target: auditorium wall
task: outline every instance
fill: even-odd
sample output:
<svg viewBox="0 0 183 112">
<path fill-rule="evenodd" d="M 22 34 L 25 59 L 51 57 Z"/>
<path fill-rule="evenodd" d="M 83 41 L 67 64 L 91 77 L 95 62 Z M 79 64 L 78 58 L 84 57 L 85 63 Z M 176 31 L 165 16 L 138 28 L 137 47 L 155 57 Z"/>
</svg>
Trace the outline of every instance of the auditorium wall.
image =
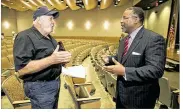
<svg viewBox="0 0 183 112">
<path fill-rule="evenodd" d="M 60 16 L 56 21 L 56 27 L 53 34 L 51 35 L 58 36 L 91 36 L 119 37 L 121 34 L 121 28 L 120 23 L 121 17 L 123 13 L 126 8 L 132 6 L 132 3 L 128 2 L 130 3 L 126 5 L 121 7 L 116 7 L 112 6 L 106 9 L 102 10 L 97 9 L 90 10 L 88 11 L 84 9 L 80 9 L 76 11 L 70 10 L 72 9 L 67 9 L 63 11 L 60 11 Z M 160 6 L 147 11 L 145 11 L 146 15 L 145 20 L 145 27 L 158 33 L 162 35 L 166 38 L 168 29 L 169 19 L 171 7 L 171 0 L 169 0 L 169 1 L 161 5 Z M 20 12 L 20 11 L 11 10 L 7 8 L 2 8 L 2 24 L 3 26 L 3 21 L 7 20 L 10 24 L 10 25 L 9 29 L 5 29 L 2 25 L 2 30 L 5 34 L 6 35 L 10 36 L 12 35 L 11 31 L 19 32 L 28 28 L 32 26 L 32 18 L 33 12 L 31 11 Z M 90 21 L 91 25 L 90 31 L 85 28 L 85 25 L 87 21 Z M 72 21 L 73 25 L 72 31 L 68 29 L 67 25 L 69 21 Z M 109 26 L 108 30 L 104 30 L 104 24 L 105 20 L 109 22 Z"/>
<path fill-rule="evenodd" d="M 169 25 L 169 21 L 171 9 L 171 0 L 169 0 L 163 4 L 159 5 L 159 6 L 147 11 L 145 11 L 146 13 L 145 23 L 145 27 L 151 30 L 160 34 L 165 38 L 167 38 L 168 27 Z"/>
<path fill-rule="evenodd" d="M 16 11 L 15 10 L 11 10 L 8 8 L 1 8 L 1 33 L 2 31 L 5 35 L 6 36 L 12 36 L 12 31 L 17 32 L 17 24 Z"/>
<path fill-rule="evenodd" d="M 112 6 L 108 8 L 103 10 L 99 10 L 98 8 L 91 10 L 88 11 L 84 9 L 80 9 L 76 11 L 70 10 L 72 9 L 67 9 L 63 11 L 60 11 L 60 16 L 56 21 L 57 24 L 54 33 L 51 35 L 58 36 L 107 36 L 112 37 L 110 36 L 117 37 L 115 36 L 119 37 L 121 35 L 121 31 L 120 20 L 123 13 L 126 8 L 132 6 L 132 3 L 129 3 L 129 4 L 122 7 L 116 7 Z M 17 21 L 17 31 L 19 32 L 30 27 L 32 24 L 32 16 L 33 12 L 31 11 L 19 12 L 21 11 L 16 11 Z M 88 31 L 85 27 L 85 23 L 88 21 L 90 21 L 91 25 L 91 29 L 89 30 Z M 69 21 L 72 21 L 73 25 L 73 29 L 71 30 L 70 31 L 67 27 L 67 25 Z M 105 21 L 107 21 L 109 22 L 109 26 L 108 30 L 104 30 L 104 29 L 103 25 Z M 6 15 L 8 13 L 3 13 L 2 11 L 2 16 Z M 14 25 L 15 27 L 15 24 L 11 24 Z"/>
<path fill-rule="evenodd" d="M 130 4 L 123 7 L 115 7 L 113 6 L 107 9 L 103 10 L 95 9 L 87 11 L 88 10 L 82 9 L 75 11 L 70 10 L 72 9 L 67 9 L 63 11 L 60 11 L 60 16 L 56 21 L 57 24 L 56 25 L 54 33 L 51 35 L 58 36 L 120 36 L 121 34 L 121 30 L 120 21 L 123 11 L 128 7 L 132 5 Z M 21 31 L 30 26 L 31 26 L 32 22 L 32 12 L 29 13 L 25 12 L 18 12 L 17 15 L 18 31 Z M 109 23 L 109 29 L 105 31 L 103 25 L 105 21 L 108 21 Z M 87 21 L 90 21 L 91 25 L 90 31 L 85 28 L 85 25 Z M 73 28 L 70 30 L 68 29 L 67 24 L 72 21 L 73 25 Z"/>
</svg>

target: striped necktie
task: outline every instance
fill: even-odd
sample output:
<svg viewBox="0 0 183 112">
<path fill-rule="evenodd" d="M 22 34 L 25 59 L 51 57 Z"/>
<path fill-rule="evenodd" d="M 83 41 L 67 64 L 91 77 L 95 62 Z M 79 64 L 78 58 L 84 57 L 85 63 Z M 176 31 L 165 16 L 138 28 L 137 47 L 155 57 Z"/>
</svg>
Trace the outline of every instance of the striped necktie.
<svg viewBox="0 0 183 112">
<path fill-rule="evenodd" d="M 126 55 L 128 51 L 128 46 L 129 48 L 128 43 L 129 45 L 129 40 L 130 36 L 129 36 L 125 39 L 124 44 L 124 49 L 123 56 L 125 56 Z"/>
</svg>

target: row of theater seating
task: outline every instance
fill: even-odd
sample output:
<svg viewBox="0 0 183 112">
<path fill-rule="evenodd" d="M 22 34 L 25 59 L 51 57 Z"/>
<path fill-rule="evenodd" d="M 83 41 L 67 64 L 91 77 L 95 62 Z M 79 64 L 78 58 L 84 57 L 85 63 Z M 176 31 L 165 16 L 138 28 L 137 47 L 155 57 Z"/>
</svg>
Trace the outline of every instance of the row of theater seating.
<svg viewBox="0 0 183 112">
<path fill-rule="evenodd" d="M 2 40 L 1 53 L 1 66 L 2 64 L 1 68 L 2 72 L 1 70 L 1 85 L 2 83 L 5 79 L 11 75 L 13 75 L 15 72 L 14 67 L 13 52 L 13 41 L 9 40 Z"/>
<path fill-rule="evenodd" d="M 2 40 L 1 53 L 1 82 L 3 91 L 7 96 L 10 102 L 14 108 L 31 108 L 30 105 L 30 101 L 25 95 L 23 91 L 22 79 L 21 81 L 17 76 L 16 78 L 16 73 L 14 67 L 13 50 L 13 46 L 14 40 L 13 42 L 12 38 L 9 38 L 7 39 Z M 24 105 L 27 104 L 29 105 Z"/>
<path fill-rule="evenodd" d="M 2 86 L 3 90 L 8 97 L 10 101 L 14 108 L 30 108 L 30 101 L 25 95 L 23 89 L 22 82 L 15 74 L 13 56 L 13 48 L 11 48 L 7 48 L 8 44 L 6 43 L 3 48 L 1 62 L 2 60 L 2 73 L 1 78 L 3 83 Z M 77 78 L 69 77 L 69 75 L 66 79 L 67 85 L 66 87 L 71 88 L 73 89 L 67 89 L 69 90 L 71 95 L 73 96 L 74 94 L 73 100 L 78 103 L 77 104 L 76 108 L 100 108 L 100 97 L 92 97 L 95 91 L 95 88 L 92 83 L 87 83 L 85 84 L 86 79 Z M 80 64 L 81 64 L 83 60 L 87 57 L 90 52 L 91 48 L 95 46 L 100 44 L 104 44 L 105 42 L 100 41 L 96 41 L 76 40 L 69 40 L 65 39 L 67 40 L 62 40 L 66 50 L 70 51 L 72 54 L 72 58 L 69 66 Z M 11 43 L 11 46 L 13 47 L 13 43 Z M 56 40 L 59 41 L 61 40 Z"/>
<path fill-rule="evenodd" d="M 114 49 L 110 50 L 113 52 L 109 52 L 108 50 L 108 47 L 100 45 L 96 47 L 95 47 L 92 49 L 90 54 L 93 65 L 95 67 L 95 71 L 98 73 L 98 77 L 106 90 L 111 96 L 115 98 L 116 86 L 116 77 L 112 74 L 104 70 L 103 69 L 104 63 L 101 57 L 103 56 L 101 55 L 111 55 L 111 53 L 114 54 L 112 53 L 116 51 Z M 110 48 L 115 45 L 111 45 L 109 48 Z"/>
<path fill-rule="evenodd" d="M 117 48 L 116 45 L 111 45 L 108 50 L 107 47 L 105 47 L 100 45 L 93 48 L 92 48 L 90 56 L 94 67 L 95 67 L 95 71 L 98 73 L 98 77 L 100 80 L 103 86 L 110 95 L 114 98 L 116 97 L 116 83 L 117 77 L 115 75 L 104 70 L 103 69 L 104 63 L 101 57 L 103 56 L 101 55 L 115 55 L 116 53 Z M 164 105 L 168 108 L 179 108 L 178 105 L 179 105 L 178 102 L 179 89 L 174 88 L 170 87 L 168 79 L 164 77 L 163 77 L 159 79 L 160 89 L 160 95 L 157 101 L 161 104 L 159 105 Z M 161 109 L 161 106 L 160 107 Z"/>
<path fill-rule="evenodd" d="M 65 78 L 66 85 L 65 86 L 69 91 L 70 95 L 71 95 L 73 100 L 75 103 L 75 108 L 83 108 L 81 109 L 90 108 L 100 108 L 101 104 L 100 97 L 97 97 L 93 96 L 95 93 L 95 88 L 93 84 L 91 83 L 85 83 L 86 79 L 80 78 L 76 78 L 68 76 L 64 76 Z M 103 44 L 104 43 L 93 42 L 95 43 L 86 41 L 81 44 L 80 42 L 81 40 L 76 44 L 65 46 L 65 48 L 71 52 L 72 56 L 70 63 L 67 64 L 67 66 L 74 66 L 81 65 L 85 58 L 88 57 L 90 52 L 93 47 L 99 44 Z M 76 45 L 81 45 L 79 46 L 74 46 Z"/>
<path fill-rule="evenodd" d="M 97 73 L 98 73 L 98 77 L 106 90 L 111 96 L 115 98 L 116 86 L 116 76 L 102 69 L 104 63 L 101 58 L 102 55 L 115 55 L 117 48 L 118 44 L 111 43 L 107 43 L 102 41 L 91 40 L 75 39 L 60 39 L 62 40 L 57 39 L 57 41 L 62 41 L 64 45 L 66 50 L 70 51 L 72 53 L 72 57 L 71 62 L 66 65 L 69 66 L 78 65 L 82 64 L 83 60 L 90 54 L 91 59 Z M 88 90 L 88 89 L 82 86 L 81 86 L 79 90 L 75 89 L 79 86 L 76 84 L 86 85 L 90 85 L 90 90 L 88 93 L 92 93 L 91 91 L 95 90 L 95 89 L 91 82 L 90 84 L 85 84 L 85 79 L 67 77 L 66 80 L 68 89 L 69 87 L 70 89 L 70 94 L 74 95 L 73 100 L 77 102 L 77 104 L 76 108 L 100 108 L 96 105 L 100 105 L 100 103 L 99 99 L 101 98 L 96 98 L 99 100 L 90 99 L 91 97 L 90 98 L 91 95 L 86 94 Z M 7 41 L 9 42 L 4 42 L 2 48 L 2 59 L 1 57 L 2 65 L 2 73 L 1 78 L 3 79 L 2 81 L 8 77 L 11 79 L 15 79 L 14 80 L 18 85 L 19 83 L 15 81 L 16 78 L 18 82 L 18 78 L 11 74 L 15 74 L 14 67 L 13 54 L 12 56 L 13 48 L 12 50 L 13 44 L 13 42 Z M 161 90 L 160 96 L 159 100 L 163 103 L 169 106 L 170 106 L 171 99 L 171 95 L 172 91 L 169 91 L 170 86 L 169 85 L 167 86 L 168 82 L 166 78 L 162 78 L 160 84 Z M 81 100 L 77 100 L 80 98 L 86 98 L 87 95 L 87 99 L 82 99 L 82 103 L 86 104 L 86 101 L 99 101 L 99 102 L 91 103 L 92 105 L 86 105 L 81 106 Z M 18 90 L 16 89 L 12 90 L 12 87 L 10 90 L 14 93 L 10 95 L 13 97 L 17 97 L 15 90 Z M 12 105 L 14 101 L 23 100 L 23 99 L 17 98 L 17 99 L 12 100 Z M 24 97 L 25 102 L 29 102 L 25 99 L 25 95 L 22 94 L 21 98 Z M 7 86 L 4 86 L 10 81 L 6 81 L 6 82 L 3 87 L 7 88 Z M 163 84 L 167 83 L 166 86 L 161 87 Z M 23 93 L 23 89 L 23 88 L 19 87 L 17 88 L 21 89 Z M 167 96 L 162 94 L 169 93 Z M 165 83 L 161 84 L 164 80 Z M 9 85 L 12 86 L 14 85 Z"/>
<path fill-rule="evenodd" d="M 88 57 L 91 50 L 91 48 L 87 48 L 86 50 L 80 52 L 74 60 L 73 63 L 73 65 L 78 66 L 76 65 L 81 65 L 84 60 L 84 59 Z"/>
</svg>

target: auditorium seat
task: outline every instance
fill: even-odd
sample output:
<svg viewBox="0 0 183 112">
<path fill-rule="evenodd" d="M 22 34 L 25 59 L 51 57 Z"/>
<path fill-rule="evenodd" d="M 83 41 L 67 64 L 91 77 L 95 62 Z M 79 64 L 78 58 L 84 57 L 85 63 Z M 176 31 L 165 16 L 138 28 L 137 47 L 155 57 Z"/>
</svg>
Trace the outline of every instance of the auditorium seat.
<svg viewBox="0 0 183 112">
<path fill-rule="evenodd" d="M 8 48 L 7 51 L 9 54 L 13 54 L 13 48 Z"/>
<path fill-rule="evenodd" d="M 7 56 L 7 57 L 9 61 L 12 65 L 13 67 L 14 65 L 14 59 L 12 54 L 10 55 Z"/>
<path fill-rule="evenodd" d="M 8 77 L 2 84 L 2 88 L 4 92 L 7 96 L 10 102 L 16 110 L 17 109 L 30 109 L 31 107 L 30 100 L 25 96 L 24 91 L 22 84 L 22 82 L 21 84 L 15 75 L 12 75 Z"/>
<path fill-rule="evenodd" d="M 87 89 L 84 87 L 92 85 L 90 84 L 92 83 L 77 84 L 73 84 L 72 79 L 70 76 L 65 76 L 65 80 L 67 85 L 67 88 L 71 96 L 75 103 L 75 108 L 82 109 L 91 109 L 100 108 L 101 104 L 100 99 L 102 98 L 98 97 L 92 97 L 89 93 Z"/>
<path fill-rule="evenodd" d="M 7 49 L 9 48 L 13 48 L 13 45 L 6 45 Z"/>
<path fill-rule="evenodd" d="M 104 63 L 104 61 L 102 59 L 102 55 L 115 55 L 116 53 L 118 44 L 114 44 L 108 43 L 109 44 L 105 44 L 97 46 L 93 48 L 92 49 L 90 54 L 92 63 L 93 63 L 96 73 L 97 71 L 98 77 L 100 80 L 103 86 L 112 97 L 115 98 L 116 96 L 115 97 L 116 91 L 116 83 L 117 77 L 112 74 L 108 72 L 103 69 Z"/>
<path fill-rule="evenodd" d="M 6 49 L 2 49 L 4 50 L 1 50 L 1 56 L 3 57 L 7 57 L 8 55 L 8 53 Z"/>
<path fill-rule="evenodd" d="M 107 84 L 107 90 L 110 95 L 114 98 L 116 97 L 116 85 L 117 77 L 113 74 L 106 71 L 105 71 L 104 75 L 105 73 L 105 77 Z"/>
<path fill-rule="evenodd" d="M 6 45 L 2 45 L 1 48 L 1 50 L 5 50 L 7 48 Z"/>
<path fill-rule="evenodd" d="M 171 107 L 171 94 L 172 96 L 171 90 L 168 79 L 164 77 L 163 77 L 159 79 L 160 91 L 160 95 L 158 101 L 165 105 L 169 108 Z"/>
<path fill-rule="evenodd" d="M 10 70 L 11 74 L 11 75 L 15 74 L 15 70 L 14 66 L 10 63 L 7 57 L 2 57 L 1 60 L 1 66 L 2 64 L 1 69 L 3 71 Z"/>
<path fill-rule="evenodd" d="M 81 65 L 85 58 L 87 58 L 91 50 L 91 48 L 87 48 L 89 49 L 86 49 L 82 51 L 78 54 L 73 62 L 73 65 Z"/>
<path fill-rule="evenodd" d="M 10 40 L 6 40 L 5 43 L 7 45 L 13 45 L 12 41 Z"/>
<path fill-rule="evenodd" d="M 1 70 L 1 84 L 11 75 L 10 70 Z"/>
</svg>

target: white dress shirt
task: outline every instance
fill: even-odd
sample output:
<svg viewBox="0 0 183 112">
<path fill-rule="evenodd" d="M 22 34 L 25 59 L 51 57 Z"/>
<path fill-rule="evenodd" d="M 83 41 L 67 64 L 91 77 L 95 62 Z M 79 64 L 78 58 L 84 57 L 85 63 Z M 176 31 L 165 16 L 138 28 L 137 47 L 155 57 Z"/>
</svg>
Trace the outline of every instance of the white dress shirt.
<svg viewBox="0 0 183 112">
<path fill-rule="evenodd" d="M 130 34 L 129 33 L 130 37 L 128 43 L 128 51 L 134 39 L 139 31 L 143 26 L 144 25 L 141 26 L 135 30 Z M 126 71 L 124 76 L 125 80 L 127 80 L 126 75 Z"/>
</svg>

